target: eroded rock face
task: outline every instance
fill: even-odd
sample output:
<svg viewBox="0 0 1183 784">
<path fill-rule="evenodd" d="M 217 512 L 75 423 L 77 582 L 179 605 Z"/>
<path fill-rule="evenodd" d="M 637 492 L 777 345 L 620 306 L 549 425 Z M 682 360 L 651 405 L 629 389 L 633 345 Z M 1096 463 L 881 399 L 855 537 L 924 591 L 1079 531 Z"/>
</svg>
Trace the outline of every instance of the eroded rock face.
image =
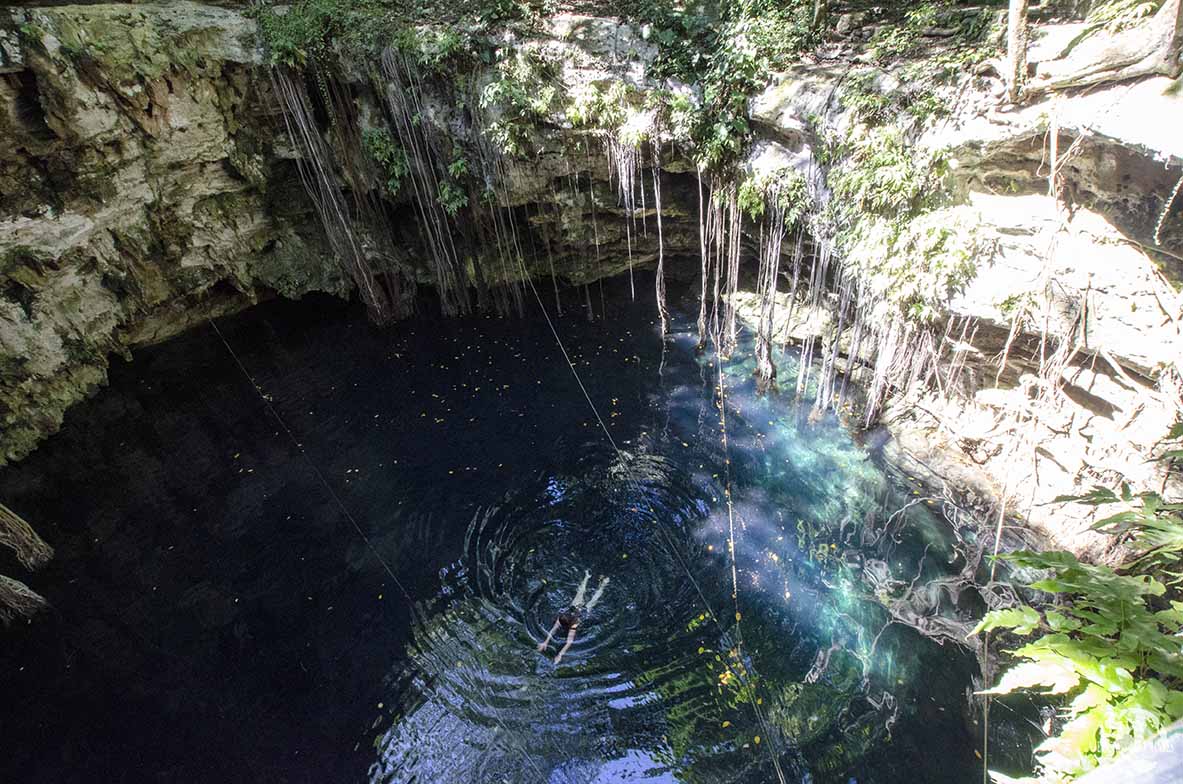
<svg viewBox="0 0 1183 784">
<path fill-rule="evenodd" d="M 66 408 L 104 383 L 108 357 L 273 294 L 295 297 L 314 290 L 348 294 L 350 286 L 329 250 L 303 189 L 255 42 L 253 23 L 236 11 L 189 2 L 72 6 L 10 12 L 0 24 L 0 137 L 14 140 L 0 149 L 0 461 L 18 459 L 59 426 Z M 1014 112 L 1000 110 L 1001 82 L 988 76 L 968 75 L 945 96 L 956 111 L 921 138 L 920 144 L 949 151 L 959 203 L 925 220 L 977 220 L 995 250 L 950 305 L 954 393 L 902 389 L 882 417 L 896 435 L 896 460 L 983 498 L 1008 497 L 1008 513 L 1024 516 L 1054 542 L 1081 551 L 1104 544 L 1084 531 L 1088 512 L 1046 504 L 1052 497 L 1125 476 L 1147 486 L 1157 481 L 1156 466 L 1146 460 L 1174 414 L 1179 388 L 1183 203 L 1162 216 L 1164 199 L 1183 166 L 1180 137 L 1166 118 L 1180 114 L 1179 99 L 1162 78 L 1041 101 Z M 658 251 L 651 210 L 641 232 L 626 227 L 600 137 L 555 114 L 533 129 L 531 156 L 505 159 L 507 187 L 496 205 L 519 226 L 529 273 L 578 285 L 654 260 Z M 844 129 L 853 121 L 841 107 L 847 66 L 805 63 L 781 77 L 751 104 L 757 140 L 745 169 L 757 173 L 791 167 L 807 175 L 814 200 L 828 199 L 816 128 Z M 655 52 L 636 30 L 611 19 L 559 14 L 544 33 L 514 46 L 542 50 L 561 63 L 564 90 L 616 82 L 652 89 L 645 67 Z M 671 275 L 698 270 L 697 183 L 687 161 L 662 158 L 665 253 Z M 404 196 L 387 199 L 402 246 L 395 263 L 408 278 L 428 285 L 432 278 L 415 243 L 415 212 Z M 784 302 L 776 339 L 790 341 L 835 328 L 829 312 Z M 442 128 L 468 133 L 472 121 L 441 95 L 432 98 L 427 114 Z M 352 96 L 362 120 L 379 115 L 383 99 L 359 76 Z M 1046 195 L 1052 139 L 1057 162 L 1059 199 Z M 1066 340 L 1070 354 L 1049 371 L 1049 348 Z M 881 90 L 901 87 L 890 69 L 879 76 Z M 848 368 L 874 359 L 846 356 Z M 1030 409 L 1037 398 L 1042 407 L 1034 425 Z M 1040 397 L 1054 380 L 1060 391 Z M 643 171 L 650 195 L 652 168 Z"/>
<path fill-rule="evenodd" d="M 332 255 L 306 195 L 257 44 L 254 23 L 235 10 L 183 2 L 71 6 L 7 11 L 0 19 L 0 136 L 12 142 L 0 148 L 0 464 L 21 457 L 60 426 L 66 408 L 104 384 L 109 354 L 165 337 L 274 293 L 295 298 L 313 290 L 347 295 L 352 287 Z M 540 126 L 531 159 L 507 159 L 508 201 L 500 205 L 521 228 L 525 266 L 534 276 L 556 275 L 571 284 L 582 284 L 656 259 L 657 241 L 652 215 L 626 230 L 599 136 L 571 128 L 560 116 Z M 606 19 L 566 14 L 553 20 L 553 32 L 526 43 L 563 61 L 566 86 L 624 80 L 639 84 L 652 48 L 631 28 Z M 697 228 L 678 205 L 690 199 L 690 183 L 671 176 L 666 184 L 665 245 L 667 254 L 697 254 Z M 394 263 L 423 285 L 432 281 L 416 243 L 416 214 L 404 198 L 391 205 L 394 230 L 407 243 Z M 361 118 L 378 116 L 381 100 L 359 76 L 355 100 Z M 432 107 L 442 128 L 461 121 L 442 95 Z"/>
<path fill-rule="evenodd" d="M 133 345 L 170 336 L 214 314 L 244 306 L 264 291 L 346 290 L 338 270 L 322 263 L 321 239 L 311 226 L 291 165 L 266 157 L 273 125 L 268 104 L 251 76 L 257 65 L 251 25 L 237 13 L 185 2 L 146 7 L 126 5 L 79 6 L 10 12 L 0 38 L 0 184 L 0 461 L 17 459 L 60 425 L 64 409 L 105 382 L 108 355 Z"/>
<path fill-rule="evenodd" d="M 1112 540 L 1087 529 L 1097 516 L 1094 508 L 1053 503 L 1053 499 L 1126 480 L 1136 487 L 1161 489 L 1166 477 L 1152 457 L 1183 405 L 1180 386 L 1183 357 L 1183 204 L 1165 205 L 1183 170 L 1183 139 L 1165 118 L 1183 117 L 1183 102 L 1169 79 L 1160 77 L 1039 100 L 1016 110 L 1001 106 L 1002 84 L 996 77 L 967 76 L 945 96 L 954 111 L 920 138 L 920 146 L 947 152 L 959 203 L 936 212 L 951 225 L 957 214 L 971 209 L 992 253 L 978 260 L 975 276 L 949 303 L 948 336 L 952 348 L 941 371 L 940 387 L 900 390 L 881 418 L 895 436 L 891 457 L 911 473 L 958 488 L 980 500 L 1006 498 L 1005 514 L 1021 519 L 1049 545 L 1103 558 Z M 811 128 L 825 126 L 840 133 L 854 121 L 841 104 L 844 86 L 842 70 L 820 64 L 786 75 L 753 101 L 753 115 L 764 132 L 786 146 L 817 147 Z M 792 320 L 777 327 L 793 341 L 830 330 L 832 320 L 799 305 Z M 889 70 L 879 77 L 880 88 L 890 94 L 897 86 Z M 848 368 L 873 362 L 871 356 L 845 357 Z M 1050 196 L 1052 160 L 1056 161 L 1055 197 Z"/>
</svg>

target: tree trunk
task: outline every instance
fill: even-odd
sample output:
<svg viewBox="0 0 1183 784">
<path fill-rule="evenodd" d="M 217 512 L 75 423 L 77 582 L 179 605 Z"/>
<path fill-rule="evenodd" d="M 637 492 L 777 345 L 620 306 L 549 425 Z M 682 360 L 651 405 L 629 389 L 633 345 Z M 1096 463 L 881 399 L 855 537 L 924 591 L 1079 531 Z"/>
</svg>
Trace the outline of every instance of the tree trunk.
<svg viewBox="0 0 1183 784">
<path fill-rule="evenodd" d="M 822 27 L 827 11 L 827 0 L 814 0 L 813 7 L 812 24 L 813 30 L 818 31 Z"/>
<path fill-rule="evenodd" d="M 1011 102 L 1017 102 L 1027 79 L 1028 15 L 1029 0 L 1010 0 L 1008 18 L 1007 55 L 1007 72 L 1008 94 Z"/>
</svg>

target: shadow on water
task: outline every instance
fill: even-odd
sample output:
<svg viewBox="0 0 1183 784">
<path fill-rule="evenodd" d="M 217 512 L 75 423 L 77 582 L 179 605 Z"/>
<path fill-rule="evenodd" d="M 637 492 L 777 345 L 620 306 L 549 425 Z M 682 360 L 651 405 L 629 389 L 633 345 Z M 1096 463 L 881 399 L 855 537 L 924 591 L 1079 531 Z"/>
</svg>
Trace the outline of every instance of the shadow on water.
<svg viewBox="0 0 1183 784">
<path fill-rule="evenodd" d="M 37 525 L 59 556 L 29 582 L 52 601 L 53 612 L 3 633 L 0 779 L 16 781 L 305 781 L 438 782 L 777 781 L 856 782 L 966 781 L 980 777 L 980 733 L 967 699 L 977 665 L 968 650 L 927 640 L 890 616 L 878 599 L 900 584 L 923 585 L 962 568 L 947 523 L 920 503 L 889 536 L 868 536 L 912 491 L 830 418 L 811 424 L 788 396 L 757 397 L 744 361 L 727 366 L 734 524 L 723 502 L 725 468 L 709 358 L 695 355 L 690 321 L 678 321 L 663 357 L 650 302 L 629 303 L 626 290 L 612 283 L 607 318 L 588 324 L 574 303 L 558 327 L 619 451 L 608 443 L 541 319 L 419 319 L 376 330 L 353 308 L 323 298 L 271 303 L 220 322 L 222 333 L 412 598 L 408 602 L 241 374 L 211 328 L 199 328 L 111 368 L 111 386 L 69 413 L 65 428 L 27 460 L 0 472 L 0 497 Z M 560 665 L 535 650 L 587 571 L 611 580 Z M 994 747 L 1001 766 L 1023 767 L 1031 742 L 1002 717 Z M 729 532 L 734 526 L 737 595 L 733 598 Z"/>
</svg>

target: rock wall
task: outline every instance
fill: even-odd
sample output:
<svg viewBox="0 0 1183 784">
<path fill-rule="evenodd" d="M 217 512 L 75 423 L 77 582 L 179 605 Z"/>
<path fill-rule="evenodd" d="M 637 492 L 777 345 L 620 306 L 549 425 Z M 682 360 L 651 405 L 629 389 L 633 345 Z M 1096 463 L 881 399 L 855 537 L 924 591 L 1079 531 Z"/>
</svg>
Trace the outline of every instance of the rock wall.
<svg viewBox="0 0 1183 784">
<path fill-rule="evenodd" d="M 187 2 L 69 6 L 8 11 L 0 23 L 0 134 L 14 142 L 0 149 L 0 461 L 18 459 L 59 426 L 65 409 L 103 384 L 109 355 L 166 336 L 265 296 L 320 290 L 348 294 L 349 285 L 329 252 L 298 176 L 249 20 L 234 10 Z M 1088 511 L 1049 504 L 1053 497 L 1125 476 L 1144 488 L 1165 480 L 1149 456 L 1179 410 L 1183 263 L 1183 203 L 1164 205 L 1183 166 L 1183 138 L 1166 118 L 1183 116 L 1177 85 L 1162 77 L 1039 100 L 1018 110 L 1004 107 L 1002 81 L 987 68 L 964 76 L 941 97 L 955 110 L 917 139 L 919 146 L 949 150 L 959 204 L 946 208 L 949 221 L 972 216 L 997 251 L 978 261 L 976 277 L 950 304 L 945 384 L 899 391 L 882 418 L 896 436 L 894 458 L 916 473 L 987 499 L 1006 498 L 1005 514 L 1024 518 L 1051 543 L 1100 554 L 1107 541 L 1087 533 Z M 627 233 L 600 137 L 555 115 L 537 125 L 529 159 L 507 159 L 508 198 L 499 207 L 522 229 L 528 269 L 577 285 L 654 260 L 656 232 Z M 756 172 L 792 166 L 808 173 L 819 197 L 827 193 L 818 128 L 849 125 L 841 97 L 860 51 L 854 47 L 777 77 L 750 107 L 757 139 L 745 168 Z M 561 61 L 564 90 L 619 80 L 642 90 L 655 87 L 645 71 L 655 52 L 638 31 L 611 19 L 557 14 L 543 34 L 514 44 Z M 665 250 L 672 274 L 696 274 L 698 265 L 697 185 L 685 161 L 663 160 Z M 408 203 L 394 200 L 391 221 L 407 244 L 393 264 L 423 284 L 431 279 L 414 243 L 416 217 Z M 834 328 L 826 313 L 797 307 L 798 319 L 777 325 L 785 342 Z M 382 97 L 361 79 L 350 87 L 362 118 L 380 112 Z M 445 130 L 472 122 L 439 97 L 430 115 Z M 1053 26 L 1042 26 L 1035 40 L 1055 40 Z M 871 358 L 846 357 L 849 371 Z M 901 80 L 885 67 L 886 89 Z"/>
<path fill-rule="evenodd" d="M 273 142 L 274 112 L 253 75 L 258 63 L 251 26 L 236 13 L 179 1 L 151 6 L 111 5 L 71 6 L 33 11 L 9 10 L 0 27 L 0 193 L 0 461 L 19 458 L 59 425 L 66 408 L 104 383 L 109 355 L 141 343 L 163 339 L 214 314 L 242 307 L 264 292 L 343 291 L 343 279 L 333 266 L 322 264 L 323 252 L 291 165 L 268 154 Z"/>
<path fill-rule="evenodd" d="M 1177 483 L 1169 488 L 1164 464 L 1152 460 L 1183 406 L 1183 198 L 1167 204 L 1183 172 L 1183 138 L 1167 118 L 1183 117 L 1183 99 L 1176 80 L 1158 77 L 1041 98 L 1017 109 L 1003 102 L 1004 82 L 988 67 L 960 79 L 941 96 L 953 111 L 922 134 L 916 144 L 948 154 L 958 203 L 938 211 L 948 224 L 969 214 L 993 252 L 978 259 L 975 277 L 949 303 L 949 317 L 940 324 L 950 347 L 935 384 L 898 391 L 881 418 L 895 437 L 888 451 L 909 472 L 977 499 L 994 516 L 1020 521 L 1046 545 L 1101 558 L 1115 555 L 1111 539 L 1087 528 L 1098 517 L 1094 508 L 1053 500 L 1127 479 L 1135 489 L 1183 492 Z M 761 131 L 800 165 L 817 172 L 818 127 L 841 132 L 853 121 L 842 105 L 852 56 L 840 64 L 807 65 L 779 79 L 754 101 L 753 116 Z M 781 338 L 792 342 L 834 328 L 828 314 L 798 307 L 795 320 L 778 324 Z M 1053 58 L 1060 49 L 1038 43 L 1064 38 L 1054 24 L 1037 28 L 1031 59 Z M 901 88 L 901 80 L 886 67 L 878 79 L 888 95 Z M 874 356 L 846 357 L 848 371 L 870 365 Z"/>
<path fill-rule="evenodd" d="M 104 384 L 109 355 L 168 337 L 209 317 L 247 306 L 261 297 L 325 291 L 346 295 L 352 287 L 331 254 L 305 194 L 257 41 L 255 23 L 237 11 L 182 0 L 164 3 L 73 5 L 0 12 L 0 137 L 12 141 L 0 147 L 0 464 L 20 458 L 60 426 L 65 409 Z M 532 159 L 509 161 L 510 202 L 500 205 L 521 228 L 526 264 L 534 276 L 554 274 L 575 285 L 653 261 L 658 249 L 654 230 L 635 238 L 625 228 L 600 139 L 556 120 L 540 126 Z M 611 79 L 644 80 L 642 62 L 653 54 L 633 30 L 608 20 L 564 14 L 554 19 L 548 34 L 520 45 L 548 53 L 565 64 L 562 78 L 568 87 Z M 688 199 L 689 186 L 674 176 L 666 186 L 665 240 L 668 253 L 697 253 L 697 231 L 677 204 Z M 416 247 L 416 215 L 405 201 L 392 206 L 391 225 L 407 243 L 394 263 L 425 285 L 432 281 Z M 353 87 L 360 117 L 373 116 L 382 100 L 360 79 Z M 461 121 L 442 98 L 433 105 L 443 129 Z"/>
</svg>

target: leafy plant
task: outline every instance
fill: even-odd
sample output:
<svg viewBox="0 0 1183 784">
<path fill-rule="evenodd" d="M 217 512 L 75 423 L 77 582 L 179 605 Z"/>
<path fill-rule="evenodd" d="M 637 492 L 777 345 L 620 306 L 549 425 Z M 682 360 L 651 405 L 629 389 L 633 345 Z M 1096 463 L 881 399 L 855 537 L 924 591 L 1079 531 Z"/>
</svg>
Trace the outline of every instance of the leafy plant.
<svg viewBox="0 0 1183 784">
<path fill-rule="evenodd" d="M 1084 495 L 1056 497 L 1056 502 L 1076 502 L 1095 507 L 1119 506 L 1118 511 L 1092 524 L 1091 529 L 1127 539 L 1135 554 L 1127 567 L 1156 568 L 1164 571 L 1183 557 L 1183 503 L 1168 503 L 1156 492 L 1133 493 L 1127 482 L 1123 482 L 1117 490 L 1099 486 Z M 1161 455 L 1158 460 L 1183 460 L 1183 450 L 1176 445 Z M 1183 423 L 1176 423 L 1168 434 L 1166 441 L 1183 440 Z M 1172 585 L 1183 581 L 1183 573 L 1165 572 L 1173 578 Z"/>
<path fill-rule="evenodd" d="M 409 162 L 405 149 L 384 129 L 366 129 L 362 135 L 362 145 L 378 165 L 385 176 L 387 189 L 392 195 L 399 191 L 402 181 L 410 171 Z"/>
<path fill-rule="evenodd" d="M 797 222 L 807 211 L 810 201 L 807 184 L 804 176 L 794 169 L 786 167 L 745 179 L 738 187 L 737 197 L 740 208 L 755 221 L 765 214 L 766 206 L 770 203 L 774 203 L 784 211 L 785 226 L 790 226 Z"/>
<path fill-rule="evenodd" d="M 1022 550 L 1002 557 L 1020 567 L 1045 571 L 1048 575 L 1029 584 L 1032 589 L 1056 595 L 1058 601 L 1040 610 L 1027 606 L 991 611 L 980 622 L 973 633 L 1004 628 L 1019 636 L 1038 635 L 1033 641 L 1010 652 L 1023 661 L 1008 669 L 988 695 L 1035 689 L 1050 695 L 1065 695 L 1064 724 L 1037 749 L 1043 779 L 1057 781 L 1077 777 L 1183 717 L 1183 602 L 1168 592 L 1179 584 L 1179 573 L 1170 571 L 1183 557 L 1183 504 L 1164 502 L 1157 493 L 1134 493 L 1124 481 L 1117 490 L 1099 486 L 1081 496 L 1061 496 L 1057 501 L 1075 501 L 1094 506 L 1118 506 L 1122 509 L 1092 525 L 1094 529 L 1128 537 L 1136 556 L 1118 570 L 1082 563 L 1066 552 L 1034 553 Z M 1183 438 L 1183 422 L 1177 422 L 1165 438 L 1168 447 L 1158 459 L 1173 461 L 1183 456 L 1176 442 Z M 1173 584 L 1159 580 L 1159 573 L 1174 576 Z"/>
<path fill-rule="evenodd" d="M 1001 557 L 1020 567 L 1051 571 L 1051 576 L 1031 583 L 1030 587 L 1062 597 L 1061 603 L 1040 611 L 1028 606 L 989 612 L 976 627 L 973 634 L 1003 628 L 1023 637 L 1038 632 L 1037 639 L 1010 652 L 1022 661 L 1006 671 L 997 686 L 984 693 L 997 695 L 1035 689 L 1049 695 L 1065 695 L 1070 698 L 1063 710 L 1065 724 L 1035 750 L 1045 779 L 1057 780 L 1079 776 L 1133 744 L 1146 738 L 1183 716 L 1183 667 L 1177 635 L 1183 630 L 1183 601 L 1161 602 L 1167 587 L 1148 575 L 1122 575 L 1105 566 L 1082 564 L 1071 553 L 1018 551 Z M 1167 605 L 1155 610 L 1157 601 Z"/>
<path fill-rule="evenodd" d="M 594 83 L 581 87 L 572 94 L 565 113 L 568 120 L 576 127 L 600 128 L 605 130 L 616 131 L 626 120 L 626 108 L 632 100 L 634 90 L 622 81 L 616 80 L 611 82 L 604 88 Z"/>
<path fill-rule="evenodd" d="M 858 213 L 906 220 L 937 206 L 948 166 L 945 156 L 939 152 L 924 154 L 914 148 L 900 129 L 893 127 L 858 129 L 831 153 L 841 161 L 831 172 L 830 183 L 839 201 Z"/>
<path fill-rule="evenodd" d="M 1102 30 L 1112 34 L 1132 27 L 1153 15 L 1161 5 L 1161 0 L 1108 0 L 1090 5 L 1086 20 L 1086 30 L 1081 37 Z"/>
<path fill-rule="evenodd" d="M 486 130 L 494 144 L 506 155 L 520 155 L 525 153 L 532 129 L 552 110 L 558 95 L 554 63 L 546 59 L 538 51 L 517 49 L 510 52 L 498 64 L 497 77 L 486 85 L 481 94 L 479 103 L 481 108 L 491 110 L 495 115 Z"/>
<path fill-rule="evenodd" d="M 875 32 L 870 41 L 869 53 L 876 62 L 884 63 L 915 54 L 921 46 L 923 31 L 936 26 L 939 8 L 936 3 L 926 2 L 908 10 L 900 24 L 884 24 Z"/>
<path fill-rule="evenodd" d="M 448 164 L 447 170 L 450 176 L 455 179 L 462 179 L 468 172 L 468 161 L 463 157 L 457 157 Z"/>
<path fill-rule="evenodd" d="M 695 105 L 678 106 L 680 126 L 675 134 L 691 146 L 700 166 L 726 172 L 727 164 L 734 161 L 747 145 L 751 131 L 748 119 L 748 99 L 767 84 L 770 74 L 794 64 L 799 54 L 817 41 L 817 32 L 812 25 L 812 3 L 805 0 L 736 0 L 718 5 L 716 18 L 706 12 L 702 6 L 682 7 L 650 0 L 636 5 L 631 14 L 650 27 L 649 39 L 658 45 L 659 56 L 655 66 L 656 75 L 702 85 L 702 101 Z"/>
<path fill-rule="evenodd" d="M 454 182 L 443 180 L 438 184 L 437 201 L 449 216 L 453 217 L 468 204 L 468 198 L 466 192 Z"/>
</svg>

